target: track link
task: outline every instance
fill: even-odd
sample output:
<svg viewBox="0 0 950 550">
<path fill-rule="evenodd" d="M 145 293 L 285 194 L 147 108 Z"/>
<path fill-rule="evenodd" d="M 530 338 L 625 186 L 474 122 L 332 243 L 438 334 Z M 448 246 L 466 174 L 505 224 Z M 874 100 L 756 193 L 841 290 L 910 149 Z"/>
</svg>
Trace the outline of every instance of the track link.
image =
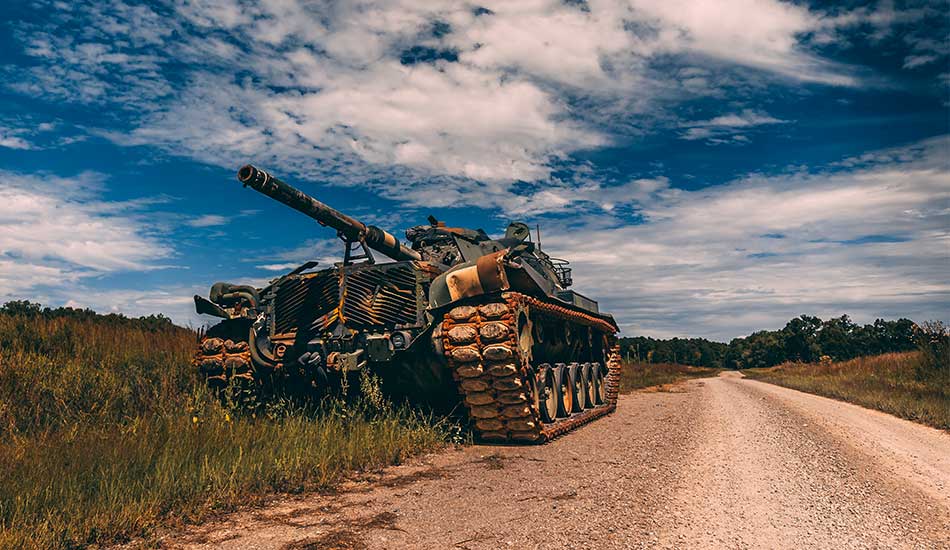
<svg viewBox="0 0 950 550">
<path fill-rule="evenodd" d="M 537 383 L 519 345 L 517 315 L 526 309 L 612 334 L 616 329 L 603 319 L 515 292 L 507 292 L 500 295 L 482 297 L 450 309 L 443 318 L 441 329 L 438 333 L 448 363 L 480 439 L 495 442 L 544 443 L 615 410 L 619 386 L 619 346 L 612 347 L 607 360 L 606 393 L 605 403 L 550 423 L 542 423 L 539 408 L 533 397 Z"/>
<path fill-rule="evenodd" d="M 224 389 L 232 380 L 239 383 L 253 385 L 255 382 L 253 373 L 250 353 L 247 342 L 221 338 L 204 336 L 200 339 L 193 363 L 205 379 L 208 386 L 215 389 Z"/>
</svg>

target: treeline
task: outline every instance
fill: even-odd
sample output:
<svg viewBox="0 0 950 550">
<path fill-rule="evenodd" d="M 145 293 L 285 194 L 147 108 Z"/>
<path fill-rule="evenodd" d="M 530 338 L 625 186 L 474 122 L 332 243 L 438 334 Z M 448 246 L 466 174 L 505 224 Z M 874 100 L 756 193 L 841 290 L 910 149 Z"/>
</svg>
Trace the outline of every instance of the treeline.
<svg viewBox="0 0 950 550">
<path fill-rule="evenodd" d="M 733 369 L 768 367 L 788 361 L 815 362 L 823 360 L 841 361 L 860 356 L 912 350 L 918 347 L 918 325 L 907 319 L 892 321 L 878 319 L 873 324 L 857 325 L 847 315 L 822 321 L 819 317 L 803 315 L 788 322 L 783 329 L 772 331 L 758 331 L 746 337 L 734 339 L 727 344 L 699 338 L 661 340 L 647 337 L 621 338 L 621 354 L 628 359 L 650 363 L 676 363 L 697 366 Z"/>
<path fill-rule="evenodd" d="M 707 340 L 703 338 L 674 338 L 665 340 L 648 337 L 626 337 L 620 339 L 621 353 L 623 357 L 633 361 L 649 363 L 667 363 L 696 366 L 720 368 L 727 349 L 729 345 L 723 343 Z"/>
<path fill-rule="evenodd" d="M 70 319 L 81 322 L 86 321 L 105 326 L 143 330 L 151 332 L 160 332 L 184 330 L 180 327 L 174 325 L 171 319 L 161 314 L 155 314 L 135 318 L 131 318 L 118 313 L 100 314 L 91 309 L 85 308 L 60 307 L 54 308 L 44 307 L 40 304 L 25 300 L 9 301 L 0 307 L 0 315 L 49 319 Z"/>
</svg>

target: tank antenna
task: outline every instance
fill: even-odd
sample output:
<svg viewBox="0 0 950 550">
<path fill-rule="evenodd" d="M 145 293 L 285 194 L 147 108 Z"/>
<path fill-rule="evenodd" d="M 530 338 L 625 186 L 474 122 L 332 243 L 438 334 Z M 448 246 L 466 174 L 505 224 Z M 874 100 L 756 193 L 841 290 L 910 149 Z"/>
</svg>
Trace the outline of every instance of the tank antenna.
<svg viewBox="0 0 950 550">
<path fill-rule="evenodd" d="M 541 247 L 541 241 L 540 224 L 536 224 L 537 241 L 537 245 L 540 250 Z"/>
</svg>

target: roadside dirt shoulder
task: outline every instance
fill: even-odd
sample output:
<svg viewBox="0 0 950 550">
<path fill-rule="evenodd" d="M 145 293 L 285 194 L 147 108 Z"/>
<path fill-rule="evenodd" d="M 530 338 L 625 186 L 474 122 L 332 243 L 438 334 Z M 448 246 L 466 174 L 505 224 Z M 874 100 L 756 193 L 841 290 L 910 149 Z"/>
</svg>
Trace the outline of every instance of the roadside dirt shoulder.
<svg viewBox="0 0 950 550">
<path fill-rule="evenodd" d="M 675 391 L 621 395 L 618 412 L 544 446 L 468 446 L 430 455 L 343 486 L 337 495 L 310 495 L 231 515 L 160 541 L 168 548 L 280 549 L 537 548 L 615 549 L 644 548 L 950 548 L 950 469 L 950 434 L 839 402 L 725 374 L 719 378 L 689 381 Z"/>
<path fill-rule="evenodd" d="M 679 463 L 695 428 L 694 400 L 688 392 L 623 395 L 618 412 L 544 446 L 471 446 L 428 456 L 403 466 L 391 468 L 377 478 L 346 484 L 338 495 L 309 497 L 285 501 L 263 510 L 239 513 L 162 542 L 171 548 L 485 548 L 629 548 L 638 540 L 647 545 L 658 537 L 658 509 L 663 509 L 677 470 L 669 465 Z"/>
</svg>

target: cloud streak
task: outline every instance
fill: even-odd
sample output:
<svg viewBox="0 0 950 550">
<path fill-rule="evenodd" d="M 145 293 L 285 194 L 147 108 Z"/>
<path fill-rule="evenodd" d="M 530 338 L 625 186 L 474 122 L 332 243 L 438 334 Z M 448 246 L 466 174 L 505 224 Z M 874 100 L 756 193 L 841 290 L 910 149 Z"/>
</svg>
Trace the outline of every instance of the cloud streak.
<svg viewBox="0 0 950 550">
<path fill-rule="evenodd" d="M 718 116 L 708 120 L 687 122 L 682 124 L 687 129 L 679 136 L 685 140 L 705 140 L 709 143 L 716 144 L 732 141 L 744 142 L 749 140 L 742 132 L 758 126 L 780 124 L 784 124 L 788 122 L 754 110 L 747 109 L 737 113 Z"/>
</svg>

